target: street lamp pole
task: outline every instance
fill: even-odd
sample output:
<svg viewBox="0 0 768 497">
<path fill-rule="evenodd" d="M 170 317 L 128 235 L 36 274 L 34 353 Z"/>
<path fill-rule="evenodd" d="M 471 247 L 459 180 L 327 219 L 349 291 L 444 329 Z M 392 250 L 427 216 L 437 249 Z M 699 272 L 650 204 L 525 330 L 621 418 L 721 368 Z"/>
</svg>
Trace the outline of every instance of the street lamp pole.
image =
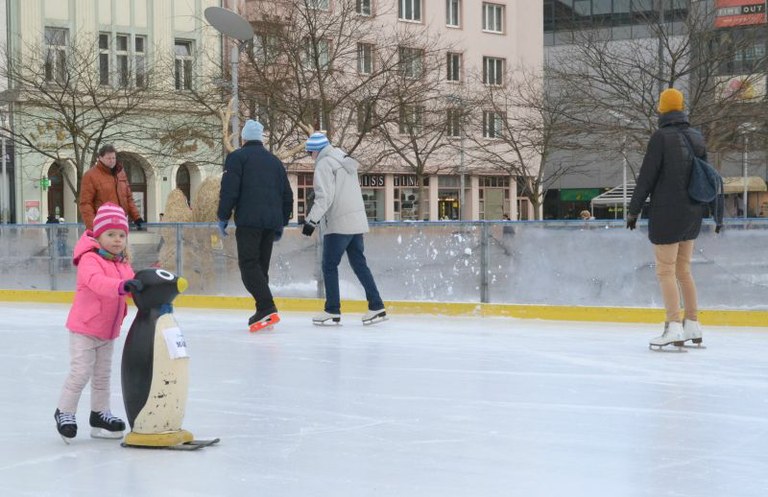
<svg viewBox="0 0 768 497">
<path fill-rule="evenodd" d="M 744 142 L 743 147 L 743 193 L 742 205 L 743 211 L 743 218 L 747 219 L 748 215 L 747 209 L 748 207 L 748 173 L 749 151 L 749 134 L 757 130 L 756 126 L 750 122 L 745 122 L 740 125 L 737 130 L 743 137 Z"/>
<path fill-rule="evenodd" d="M 240 42 L 232 46 L 230 53 L 232 96 L 232 113 L 230 121 L 233 134 L 232 142 L 233 148 L 238 148 L 240 143 L 240 130 L 238 84 L 239 61 L 240 51 L 245 42 L 253 40 L 253 28 L 247 20 L 233 11 L 220 7 L 207 7 L 204 12 L 205 17 L 212 26 L 223 35 L 230 37 Z"/>
<path fill-rule="evenodd" d="M 460 175 L 460 191 L 459 200 L 460 204 L 459 215 L 459 220 L 463 220 L 465 216 L 463 215 L 465 206 L 465 170 L 464 172 L 465 164 L 464 150 L 465 144 L 464 142 L 465 138 L 465 133 L 463 127 L 463 109 L 461 109 L 462 115 L 460 118 L 460 163 L 459 167 Z"/>
<path fill-rule="evenodd" d="M 626 222 L 627 214 L 627 205 L 628 201 L 627 196 L 627 172 L 628 164 L 626 150 L 626 141 L 627 139 L 625 134 L 622 141 L 622 151 L 623 161 L 622 159 L 623 167 L 623 178 L 622 182 L 623 186 L 622 191 L 623 218 Z"/>
<path fill-rule="evenodd" d="M 748 156 L 749 152 L 749 134 L 745 132 L 744 137 L 743 169 L 743 217 L 746 219 L 748 216 L 747 212 L 748 206 L 748 164 L 749 160 Z"/>
<path fill-rule="evenodd" d="M 239 148 L 240 142 L 240 134 L 239 105 L 239 89 L 238 91 L 239 82 L 238 78 L 239 74 L 239 62 L 240 48 L 239 44 L 235 44 L 231 48 L 230 56 L 231 70 L 232 100 L 231 126 L 233 135 L 232 138 L 232 145 L 235 149 Z"/>
<path fill-rule="evenodd" d="M 7 118 L 4 111 L 0 110 L 0 133 L 2 160 L 2 182 L 0 185 L 2 202 L 0 202 L 0 221 L 3 225 L 8 223 L 9 205 L 9 193 L 7 173 L 7 162 L 6 135 L 5 131 Z"/>
<path fill-rule="evenodd" d="M 629 118 L 621 112 L 610 110 L 610 114 L 623 126 L 623 130 L 621 146 L 622 162 L 622 207 L 623 219 L 626 220 L 628 199 L 627 192 L 627 176 L 628 162 L 626 146 L 628 138 L 628 128 L 631 122 Z"/>
</svg>

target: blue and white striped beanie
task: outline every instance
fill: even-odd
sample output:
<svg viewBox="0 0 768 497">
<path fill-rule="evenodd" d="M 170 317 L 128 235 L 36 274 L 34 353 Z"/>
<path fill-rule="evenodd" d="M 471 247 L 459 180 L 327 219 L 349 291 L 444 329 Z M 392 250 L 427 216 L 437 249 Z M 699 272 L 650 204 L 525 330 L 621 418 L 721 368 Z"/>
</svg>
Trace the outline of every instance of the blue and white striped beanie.
<svg viewBox="0 0 768 497">
<path fill-rule="evenodd" d="M 320 151 L 330 144 L 328 139 L 325 134 L 318 132 L 312 134 L 308 139 L 305 147 L 307 152 Z"/>
</svg>

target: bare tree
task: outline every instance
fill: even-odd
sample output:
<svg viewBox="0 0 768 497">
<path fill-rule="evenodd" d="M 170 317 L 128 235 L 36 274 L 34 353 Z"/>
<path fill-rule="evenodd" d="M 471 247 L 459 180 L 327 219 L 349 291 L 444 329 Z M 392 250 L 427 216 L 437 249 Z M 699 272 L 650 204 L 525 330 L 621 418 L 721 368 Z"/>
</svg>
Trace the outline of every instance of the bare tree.
<svg viewBox="0 0 768 497">
<path fill-rule="evenodd" d="M 573 112 L 572 96 L 565 90 L 547 93 L 545 87 L 546 76 L 542 71 L 528 67 L 520 67 L 509 70 L 504 76 L 502 84 L 487 84 L 481 75 L 476 77 L 475 87 L 479 88 L 469 105 L 475 111 L 467 113 L 465 124 L 482 133 L 466 134 L 470 140 L 466 151 L 474 164 L 504 172 L 517 182 L 519 192 L 532 203 L 535 219 L 540 219 L 544 198 L 549 187 L 563 175 L 580 172 L 585 165 L 574 161 L 564 162 L 552 160 L 553 151 L 574 150 L 578 145 L 579 129 L 575 127 L 569 117 Z"/>
<path fill-rule="evenodd" d="M 76 185 L 67 174 L 63 176 L 77 198 L 81 176 L 95 160 L 97 150 L 103 143 L 127 139 L 139 130 L 134 119 L 139 109 L 151 99 L 150 92 L 146 86 L 128 82 L 121 73 L 120 77 L 99 71 L 98 39 L 73 39 L 69 40 L 49 40 L 49 46 L 26 45 L 20 53 L 4 54 L 0 63 L 0 76 L 12 81 L 12 90 L 6 93 L 12 96 L 14 124 L 3 130 L 15 143 L 20 154 L 36 154 L 60 163 L 69 162 L 77 169 Z M 145 84 L 151 77 L 150 71 L 142 68 L 142 80 Z M 38 170 L 25 168 L 25 174 L 36 175 Z"/>
<path fill-rule="evenodd" d="M 711 13 L 701 5 L 692 4 L 685 18 L 674 24 L 655 14 L 647 15 L 643 21 L 651 37 L 616 41 L 610 38 L 611 30 L 597 28 L 572 32 L 573 44 L 552 49 L 549 64 L 554 89 L 567 92 L 574 100 L 571 118 L 591 139 L 584 144 L 592 149 L 622 154 L 636 160 L 642 156 L 649 137 L 657 126 L 657 103 L 660 90 L 670 87 L 681 89 L 686 95 L 686 107 L 693 125 L 704 129 L 710 151 L 719 151 L 731 147 L 735 131 L 745 112 L 758 115 L 765 112 L 763 104 L 745 104 L 744 92 L 727 92 L 723 71 L 739 52 L 747 49 L 753 41 L 749 36 L 723 43 L 724 31 L 713 29 Z M 759 70 L 743 73 L 740 78 L 747 85 L 758 76 Z M 757 67 L 765 67 L 765 54 Z M 634 175 L 638 167 L 632 167 Z"/>
</svg>

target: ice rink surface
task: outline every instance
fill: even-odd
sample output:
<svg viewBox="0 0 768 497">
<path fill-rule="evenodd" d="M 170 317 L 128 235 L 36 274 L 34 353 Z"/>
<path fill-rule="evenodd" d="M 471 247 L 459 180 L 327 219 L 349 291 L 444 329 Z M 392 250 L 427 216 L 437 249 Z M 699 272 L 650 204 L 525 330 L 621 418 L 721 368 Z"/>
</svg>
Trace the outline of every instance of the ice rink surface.
<svg viewBox="0 0 768 497">
<path fill-rule="evenodd" d="M 365 496 L 428 497 L 468 496 L 583 497 L 765 497 L 768 493 L 768 329 L 705 328 L 705 349 L 672 354 L 648 351 L 647 340 L 661 330 L 657 325 L 546 322 L 496 318 L 479 319 L 396 315 L 376 326 L 362 327 L 358 315 L 345 315 L 342 327 L 322 328 L 311 325 L 310 314 L 286 313 L 274 331 L 252 334 L 244 330 L 247 311 L 176 309 L 175 315 L 187 339 L 191 357 L 190 393 L 184 426 L 199 438 L 221 437 L 221 444 L 194 452 L 121 448 L 118 441 L 90 439 L 87 421 L 90 394 L 86 388 L 77 413 L 80 432 L 71 445 L 65 445 L 56 432 L 53 414 L 68 367 L 68 338 L 63 326 L 69 306 L 0 303 L 1 405 L 0 495 L 7 497 L 188 496 L 360 497 Z M 131 309 L 118 342 L 113 367 L 112 411 L 124 418 L 119 371 L 123 340 L 134 314 Z"/>
</svg>

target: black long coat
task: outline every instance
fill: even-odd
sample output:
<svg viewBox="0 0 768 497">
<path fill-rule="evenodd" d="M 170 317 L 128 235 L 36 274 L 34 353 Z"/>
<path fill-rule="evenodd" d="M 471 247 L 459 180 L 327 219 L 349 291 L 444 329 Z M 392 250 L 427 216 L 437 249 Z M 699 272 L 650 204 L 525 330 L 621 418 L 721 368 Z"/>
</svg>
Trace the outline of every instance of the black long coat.
<svg viewBox="0 0 768 497">
<path fill-rule="evenodd" d="M 638 216 L 649 194 L 651 195 L 649 214 L 649 239 L 654 244 L 670 244 L 698 238 L 703 218 L 707 212 L 707 206 L 692 200 L 687 191 L 692 169 L 692 159 L 680 131 L 689 137 L 697 156 L 706 159 L 706 147 L 702 136 L 698 130 L 690 128 L 687 116 L 684 112 L 674 111 L 659 116 L 659 129 L 651 136 L 629 207 L 629 214 Z"/>
</svg>

